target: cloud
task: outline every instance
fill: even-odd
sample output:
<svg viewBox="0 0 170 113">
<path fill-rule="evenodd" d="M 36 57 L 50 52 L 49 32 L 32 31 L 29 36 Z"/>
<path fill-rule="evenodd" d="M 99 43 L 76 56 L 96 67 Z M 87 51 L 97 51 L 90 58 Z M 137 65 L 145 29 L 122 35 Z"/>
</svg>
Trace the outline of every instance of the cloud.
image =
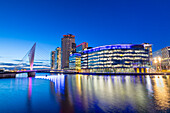
<svg viewBox="0 0 170 113">
<path fill-rule="evenodd" d="M 36 60 L 39 61 L 51 61 L 49 60 Z"/>
<path fill-rule="evenodd" d="M 14 60 L 13 61 L 21 62 L 23 60 L 19 60 L 16 59 Z"/>
<path fill-rule="evenodd" d="M 1 66 L 5 66 L 6 65 L 11 66 L 15 66 L 17 64 L 11 63 L 0 63 Z"/>
<path fill-rule="evenodd" d="M 28 59 L 26 60 L 27 59 L 23 60 L 17 59 L 11 59 L 13 60 L 9 62 L 1 61 L 0 64 L 0 69 L 3 68 L 7 70 L 12 70 L 17 69 L 19 70 L 24 69 L 28 69 L 29 70 L 30 69 L 30 65 Z M 33 67 L 35 69 L 49 69 L 50 68 L 50 64 L 49 61 L 51 60 L 40 60 L 42 59 L 37 60 L 35 59 Z M 1 55 L 0 58 L 3 58 Z"/>
<path fill-rule="evenodd" d="M 44 63 L 41 61 L 36 61 L 33 63 Z"/>
</svg>

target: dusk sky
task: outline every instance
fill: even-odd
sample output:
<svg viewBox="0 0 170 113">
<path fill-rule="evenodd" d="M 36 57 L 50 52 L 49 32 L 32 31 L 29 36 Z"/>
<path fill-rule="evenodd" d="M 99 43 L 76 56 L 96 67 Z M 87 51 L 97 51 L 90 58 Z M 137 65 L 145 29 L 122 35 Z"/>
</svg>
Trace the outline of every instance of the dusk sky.
<svg viewBox="0 0 170 113">
<path fill-rule="evenodd" d="M 50 56 L 50 51 L 54 50 L 56 47 L 61 46 L 61 39 L 64 34 L 70 33 L 75 35 L 76 44 L 80 44 L 82 42 L 88 42 L 91 47 L 99 46 L 108 44 L 131 43 L 140 44 L 145 42 L 153 44 L 153 51 L 157 50 L 170 45 L 170 0 L 0 0 L 0 63 L 5 62 L 10 62 L 14 60 L 21 59 L 27 52 L 32 46 L 36 41 L 37 45 L 37 49 L 36 51 L 43 55 L 43 58 L 49 60 Z"/>
</svg>

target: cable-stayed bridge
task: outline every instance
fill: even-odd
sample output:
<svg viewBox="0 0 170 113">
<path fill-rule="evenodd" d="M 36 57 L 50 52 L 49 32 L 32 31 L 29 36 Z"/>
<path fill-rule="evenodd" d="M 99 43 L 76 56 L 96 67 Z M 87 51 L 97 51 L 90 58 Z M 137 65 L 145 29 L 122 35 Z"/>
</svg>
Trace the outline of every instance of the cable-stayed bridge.
<svg viewBox="0 0 170 113">
<path fill-rule="evenodd" d="M 16 71 L 31 70 L 46 69 L 50 69 L 50 61 L 49 59 L 51 58 L 45 56 L 49 56 L 50 55 L 48 50 L 47 52 L 45 49 L 40 48 L 39 47 L 37 51 L 36 42 L 32 47 L 25 55 L 21 60 L 17 60 L 20 62 L 16 63 L 14 70 L 13 68 L 12 71 Z"/>
<path fill-rule="evenodd" d="M 12 77 L 14 77 L 16 74 L 21 73 L 28 73 L 28 77 L 36 76 L 35 75 L 35 73 L 38 72 L 52 72 L 50 71 L 54 72 L 54 71 L 59 73 L 60 72 L 61 74 L 62 70 L 51 70 L 50 67 L 50 60 L 49 60 L 50 58 L 47 59 L 45 56 L 47 55 L 45 54 L 49 54 L 50 56 L 49 52 L 45 51 L 45 49 L 39 49 L 38 53 L 36 50 L 36 42 L 32 47 L 25 55 L 21 60 L 17 60 L 20 62 L 16 64 L 12 70 L 9 71 L 11 72 L 5 72 L 3 73 Z M 3 74 L 1 73 L 0 73 L 1 75 Z M 36 60 L 35 58 L 36 56 Z"/>
</svg>

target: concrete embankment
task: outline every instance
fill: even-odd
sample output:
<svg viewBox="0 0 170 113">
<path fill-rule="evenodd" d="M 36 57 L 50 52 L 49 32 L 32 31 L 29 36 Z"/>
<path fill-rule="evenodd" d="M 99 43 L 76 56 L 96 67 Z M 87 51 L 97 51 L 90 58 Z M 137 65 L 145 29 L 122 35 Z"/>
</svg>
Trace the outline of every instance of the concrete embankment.
<svg viewBox="0 0 170 113">
<path fill-rule="evenodd" d="M 92 72 L 88 73 L 86 72 L 45 72 L 47 73 L 53 73 L 57 74 L 55 73 L 60 74 L 75 74 L 90 75 L 112 75 L 110 76 L 123 75 L 136 76 L 151 75 L 170 75 L 170 73 L 114 73 L 104 72 L 106 73 Z M 15 75 L 23 72 L 20 72 L 18 73 L 14 72 L 7 72 L 3 73 L 0 73 L 0 78 L 14 78 L 17 76 Z M 35 77 L 36 73 L 36 72 L 27 72 L 28 73 L 28 77 Z M 45 73 L 43 72 L 37 72 L 38 73 Z"/>
<path fill-rule="evenodd" d="M 16 77 L 16 73 L 0 73 L 0 78 L 15 78 Z"/>
<path fill-rule="evenodd" d="M 35 77 L 36 73 L 37 72 L 2 72 L 4 73 L 0 73 L 0 78 L 16 78 L 16 74 L 25 73 L 29 74 L 28 75 L 28 77 Z"/>
<path fill-rule="evenodd" d="M 170 73 L 109 73 L 107 72 L 103 73 L 95 72 L 97 73 L 93 72 L 89 73 L 83 72 L 63 72 L 63 74 L 77 74 L 90 75 L 133 75 L 131 76 L 138 75 L 170 75 Z"/>
</svg>

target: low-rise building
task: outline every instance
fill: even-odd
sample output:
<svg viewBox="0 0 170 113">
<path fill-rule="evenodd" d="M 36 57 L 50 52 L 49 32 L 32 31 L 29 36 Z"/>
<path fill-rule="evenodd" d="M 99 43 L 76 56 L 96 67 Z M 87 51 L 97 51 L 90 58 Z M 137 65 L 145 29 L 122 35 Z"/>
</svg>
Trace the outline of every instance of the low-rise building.
<svg viewBox="0 0 170 113">
<path fill-rule="evenodd" d="M 154 52 L 153 53 L 153 65 L 157 71 L 161 71 L 164 70 L 165 71 L 170 70 L 170 46 L 163 48 Z"/>
<path fill-rule="evenodd" d="M 150 67 L 149 56 L 149 50 L 145 48 L 143 44 L 116 44 L 114 45 L 109 45 L 101 46 L 85 50 L 81 52 L 81 71 L 96 72 L 144 72 L 148 71 L 146 69 Z"/>
<path fill-rule="evenodd" d="M 78 72 L 81 68 L 81 54 L 79 53 L 74 53 L 70 55 L 69 60 L 69 69 L 73 70 L 77 70 Z"/>
</svg>

